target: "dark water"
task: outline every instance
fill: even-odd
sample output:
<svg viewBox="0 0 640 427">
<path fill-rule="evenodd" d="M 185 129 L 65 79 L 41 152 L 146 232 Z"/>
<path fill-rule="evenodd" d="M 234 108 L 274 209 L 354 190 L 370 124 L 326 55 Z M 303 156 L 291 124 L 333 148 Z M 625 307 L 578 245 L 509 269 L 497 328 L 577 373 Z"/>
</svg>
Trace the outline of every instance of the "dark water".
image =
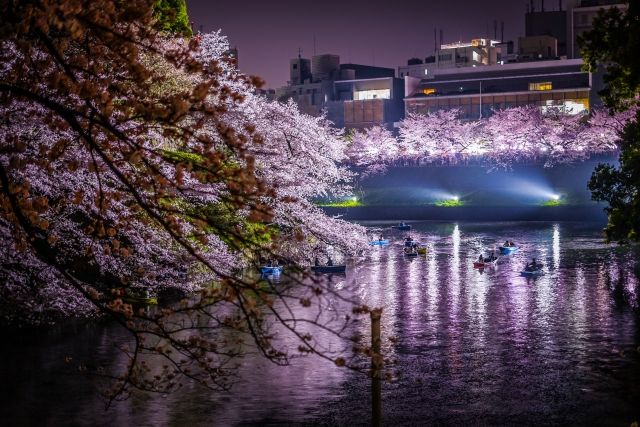
<svg viewBox="0 0 640 427">
<path fill-rule="evenodd" d="M 474 426 L 627 426 L 640 419 L 640 339 L 638 281 L 632 269 L 640 254 L 634 249 L 602 246 L 600 225 L 568 223 L 422 223 L 412 235 L 430 248 L 427 256 L 408 260 L 401 255 L 401 233 L 384 232 L 393 244 L 374 249 L 369 257 L 351 262 L 345 276 L 333 276 L 331 285 L 371 307 L 383 307 L 382 334 L 399 338 L 397 346 L 384 345 L 386 355 L 398 359 L 405 377 L 383 385 L 383 425 Z M 109 425 L 198 426 L 302 425 L 355 426 L 370 424 L 370 380 L 313 357 L 295 360 L 290 367 L 278 367 L 250 354 L 246 357 L 243 377 L 228 394 L 213 394 L 192 383 L 173 396 L 138 394 L 105 412 L 95 390 L 100 385 L 77 373 L 63 360 L 68 356 L 85 361 L 123 363 L 116 346 L 120 333 L 110 321 L 71 321 L 48 328 L 0 332 L 0 376 L 0 426 L 105 426 Z M 522 244 L 522 250 L 501 258 L 497 267 L 480 271 L 471 265 L 481 251 L 485 254 L 508 238 Z M 519 276 L 519 272 L 531 256 L 546 264 L 546 275 L 532 280 Z M 389 226 L 382 223 L 368 223 L 373 227 Z M 369 324 L 362 323 L 361 328 L 365 334 Z"/>
</svg>

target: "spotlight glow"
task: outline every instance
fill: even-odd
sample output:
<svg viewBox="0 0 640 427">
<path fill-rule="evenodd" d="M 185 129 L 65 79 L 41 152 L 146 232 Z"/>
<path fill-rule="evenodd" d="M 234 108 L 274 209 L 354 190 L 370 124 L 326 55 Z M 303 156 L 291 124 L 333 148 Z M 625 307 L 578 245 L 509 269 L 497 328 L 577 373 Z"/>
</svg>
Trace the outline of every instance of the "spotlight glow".
<svg viewBox="0 0 640 427">
<path fill-rule="evenodd" d="M 459 197 L 458 196 L 454 196 L 453 199 L 454 201 L 458 201 L 459 199 Z"/>
<path fill-rule="evenodd" d="M 354 201 L 357 201 L 357 197 L 352 197 L 353 202 Z"/>
<path fill-rule="evenodd" d="M 560 196 L 558 195 L 553 195 L 553 199 L 555 200 L 559 200 Z"/>
</svg>

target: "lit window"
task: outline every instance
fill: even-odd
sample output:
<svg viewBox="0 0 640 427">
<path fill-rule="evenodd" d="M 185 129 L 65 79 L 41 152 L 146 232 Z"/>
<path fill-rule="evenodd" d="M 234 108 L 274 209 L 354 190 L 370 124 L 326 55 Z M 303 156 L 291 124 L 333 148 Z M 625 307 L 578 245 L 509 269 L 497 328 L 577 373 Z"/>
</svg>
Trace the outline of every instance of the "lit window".
<svg viewBox="0 0 640 427">
<path fill-rule="evenodd" d="M 354 100 L 380 99 L 390 99 L 390 89 L 382 89 L 380 90 L 375 90 L 359 91 L 355 93 Z"/>
<path fill-rule="evenodd" d="M 425 89 L 424 88 L 423 93 L 427 95 L 431 94 L 435 92 L 435 89 L 433 88 L 427 88 L 429 89 Z"/>
<path fill-rule="evenodd" d="M 533 91 L 540 90 L 552 90 L 552 82 L 541 82 L 537 83 L 530 83 L 529 86 L 529 90 Z"/>
<path fill-rule="evenodd" d="M 428 73 L 428 69 L 425 69 L 424 72 L 425 75 L 429 74 Z"/>
</svg>

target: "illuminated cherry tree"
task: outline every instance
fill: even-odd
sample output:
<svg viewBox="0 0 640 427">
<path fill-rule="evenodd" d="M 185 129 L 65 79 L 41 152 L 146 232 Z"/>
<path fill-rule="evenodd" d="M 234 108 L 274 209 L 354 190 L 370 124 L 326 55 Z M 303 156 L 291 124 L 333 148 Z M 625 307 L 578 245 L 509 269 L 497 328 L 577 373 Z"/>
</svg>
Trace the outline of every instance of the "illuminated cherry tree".
<svg viewBox="0 0 640 427">
<path fill-rule="evenodd" d="M 293 261 L 334 250 L 349 256 L 366 245 L 362 228 L 327 216 L 311 203 L 311 198 L 328 193 L 348 194 L 350 173 L 338 164 L 345 159 L 346 140 L 323 119 L 305 116 L 293 105 L 272 104 L 251 94 L 261 81 L 237 72 L 224 56 L 226 43 L 218 33 L 189 40 L 161 38 L 152 21 L 149 0 L 113 1 L 11 0 L 0 5 L 0 242 L 0 283 L 3 300 L 0 315 L 7 322 L 48 321 L 59 316 L 98 313 L 109 314 L 129 332 L 129 343 L 120 348 L 129 360 L 123 373 L 105 370 L 116 382 L 104 392 L 108 403 L 126 397 L 133 388 L 164 392 L 178 389 L 186 377 L 214 390 L 227 390 L 239 365 L 235 362 L 247 341 L 272 362 L 285 365 L 294 355 L 314 353 L 341 366 L 359 369 L 359 355 L 376 356 L 347 336 L 352 315 L 369 312 L 319 280 L 299 281 L 293 289 L 239 274 L 240 269 L 263 256 L 290 256 Z M 171 307 L 153 312 L 134 308 L 109 292 L 98 292 L 96 282 L 147 290 L 170 288 L 197 293 Z M 328 301 L 342 301 L 350 315 L 326 317 L 322 312 Z M 315 336 L 317 331 L 332 335 L 340 345 L 326 346 Z"/>
<path fill-rule="evenodd" d="M 481 155 L 492 167 L 507 168 L 513 163 L 527 158 L 544 157 L 546 166 L 561 163 L 568 163 L 585 160 L 590 154 L 616 151 L 620 132 L 626 122 L 633 119 L 634 111 L 612 114 L 607 111 L 596 108 L 590 117 L 565 112 L 558 109 L 548 108 L 543 111 L 536 105 L 495 111 L 488 119 L 476 121 L 464 121 L 457 118 L 458 110 L 438 111 L 424 115 L 410 114 L 403 122 L 398 138 L 386 138 L 384 151 L 377 148 L 382 145 L 376 133 L 357 133 L 357 142 L 351 155 L 361 165 L 383 165 L 399 155 L 415 155 L 429 159 L 458 155 Z"/>
</svg>

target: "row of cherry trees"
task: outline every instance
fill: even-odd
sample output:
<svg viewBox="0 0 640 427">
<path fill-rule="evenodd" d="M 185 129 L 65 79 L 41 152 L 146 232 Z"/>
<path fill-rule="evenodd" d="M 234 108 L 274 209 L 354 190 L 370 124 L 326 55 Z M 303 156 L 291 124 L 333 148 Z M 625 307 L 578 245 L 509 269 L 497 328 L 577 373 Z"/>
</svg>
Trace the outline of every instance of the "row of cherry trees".
<svg viewBox="0 0 640 427">
<path fill-rule="evenodd" d="M 379 126 L 351 135 L 350 155 L 357 165 L 370 167 L 364 174 L 384 170 L 386 162 L 400 155 L 418 155 L 422 157 L 431 158 L 461 154 L 472 155 L 482 155 L 497 167 L 508 167 L 520 156 L 545 154 L 547 166 L 584 160 L 589 154 L 616 151 L 620 133 L 626 122 L 633 119 L 634 111 L 629 111 L 613 115 L 604 110 L 595 110 L 590 117 L 566 113 L 557 109 L 549 108 L 544 111 L 536 105 L 497 111 L 490 118 L 480 121 L 466 121 L 458 120 L 458 110 L 438 111 L 425 115 L 411 114 L 403 121 L 397 138 L 389 131 Z"/>
</svg>

